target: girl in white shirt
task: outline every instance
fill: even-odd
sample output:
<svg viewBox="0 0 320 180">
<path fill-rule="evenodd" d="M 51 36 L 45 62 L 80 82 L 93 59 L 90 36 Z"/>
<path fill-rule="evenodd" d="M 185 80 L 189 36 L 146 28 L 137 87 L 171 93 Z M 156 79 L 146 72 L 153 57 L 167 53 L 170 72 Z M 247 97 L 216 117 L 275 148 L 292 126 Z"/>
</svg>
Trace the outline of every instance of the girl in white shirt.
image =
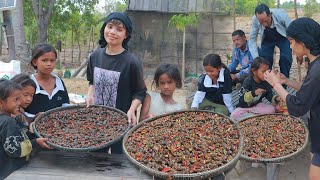
<svg viewBox="0 0 320 180">
<path fill-rule="evenodd" d="M 155 73 L 154 78 L 152 85 L 152 87 L 155 82 L 156 89 L 156 93 L 155 91 L 148 91 L 146 96 L 143 102 L 141 110 L 140 121 L 154 116 L 163 114 L 180 110 L 182 109 L 182 105 L 176 102 L 173 98 L 173 94 L 176 88 L 181 88 L 182 84 L 180 72 L 176 66 L 172 64 L 161 64 L 157 69 Z"/>
<path fill-rule="evenodd" d="M 198 90 L 195 94 L 191 107 L 193 109 L 209 110 L 226 115 L 233 112 L 234 109 L 232 103 L 232 95 L 231 97 L 232 89 L 232 80 L 228 68 L 222 63 L 219 55 L 215 54 L 209 54 L 204 58 L 203 65 L 204 69 L 206 73 L 200 76 L 198 82 Z"/>
</svg>

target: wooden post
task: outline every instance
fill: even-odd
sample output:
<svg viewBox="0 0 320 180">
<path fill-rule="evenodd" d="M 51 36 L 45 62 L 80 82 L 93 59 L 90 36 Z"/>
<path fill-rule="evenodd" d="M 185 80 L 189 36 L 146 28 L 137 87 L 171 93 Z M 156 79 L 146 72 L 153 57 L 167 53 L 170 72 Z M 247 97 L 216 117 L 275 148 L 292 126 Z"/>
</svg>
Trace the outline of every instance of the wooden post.
<svg viewBox="0 0 320 180">
<path fill-rule="evenodd" d="M 183 33 L 183 48 L 182 52 L 183 50 L 182 57 L 182 88 L 184 89 L 185 74 L 185 44 L 186 32 L 186 28 L 184 28 Z"/>
<path fill-rule="evenodd" d="M 301 70 L 301 65 L 298 61 L 298 58 L 297 60 L 297 67 L 298 71 L 299 81 L 303 80 L 302 79 Z M 297 10 L 297 2 L 298 1 L 294 0 L 294 7 L 295 19 L 299 18 L 298 17 Z M 301 64 L 303 61 L 302 59 L 302 61 Z"/>
<path fill-rule="evenodd" d="M 279 163 L 267 163 L 267 180 L 277 180 L 279 179 L 280 165 Z"/>
</svg>

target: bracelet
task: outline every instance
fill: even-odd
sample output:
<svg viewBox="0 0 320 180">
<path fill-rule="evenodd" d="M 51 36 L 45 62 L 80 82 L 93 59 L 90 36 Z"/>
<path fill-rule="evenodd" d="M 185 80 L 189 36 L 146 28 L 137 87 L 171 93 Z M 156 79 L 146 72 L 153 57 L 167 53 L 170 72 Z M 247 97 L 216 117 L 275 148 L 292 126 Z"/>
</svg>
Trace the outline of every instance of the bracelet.
<svg viewBox="0 0 320 180">
<path fill-rule="evenodd" d="M 130 108 L 128 111 L 133 110 L 131 111 L 136 111 L 134 109 Z"/>
<path fill-rule="evenodd" d="M 272 86 L 273 89 L 274 87 L 277 83 L 278 83 L 280 82 L 275 82 Z"/>
</svg>

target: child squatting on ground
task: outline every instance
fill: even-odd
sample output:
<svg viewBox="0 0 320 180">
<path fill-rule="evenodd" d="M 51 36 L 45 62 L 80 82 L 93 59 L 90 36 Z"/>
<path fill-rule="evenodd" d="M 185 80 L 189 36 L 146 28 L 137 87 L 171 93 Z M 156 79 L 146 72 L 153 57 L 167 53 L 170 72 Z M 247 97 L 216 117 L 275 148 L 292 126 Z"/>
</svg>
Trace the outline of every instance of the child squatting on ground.
<svg viewBox="0 0 320 180">
<path fill-rule="evenodd" d="M 181 88 L 182 86 L 181 76 L 179 70 L 176 65 L 170 64 L 161 64 L 156 70 L 151 88 L 155 82 L 156 89 L 161 92 L 148 91 L 141 108 L 141 120 L 155 116 L 171 112 L 177 111 L 182 109 L 182 105 L 176 102 L 173 98 L 173 94 L 176 88 Z"/>
<path fill-rule="evenodd" d="M 192 109 L 209 110 L 226 115 L 233 112 L 234 109 L 232 103 L 232 80 L 228 68 L 222 63 L 219 55 L 215 54 L 209 54 L 204 58 L 203 65 L 204 69 L 206 73 L 200 76 L 198 80 L 198 90 L 195 94 L 191 107 Z"/>
<path fill-rule="evenodd" d="M 238 121 L 258 114 L 268 114 L 275 113 L 275 106 L 262 103 L 262 99 L 265 98 L 271 102 L 273 97 L 272 91 L 272 87 L 265 81 L 264 76 L 264 72 L 269 71 L 269 62 L 265 59 L 261 57 L 258 57 L 253 60 L 251 67 L 251 73 L 252 75 L 246 78 L 239 92 L 240 97 L 239 102 L 236 106 L 237 107 L 231 114 L 231 118 Z"/>
<path fill-rule="evenodd" d="M 37 144 L 44 148 L 52 149 L 44 142 L 48 139 L 41 138 L 33 139 L 31 142 L 28 137 L 24 132 L 19 126 L 17 120 L 11 117 L 11 114 L 19 114 L 20 105 L 21 105 L 20 99 L 21 95 L 21 86 L 12 81 L 8 80 L 1 79 L 0 82 L 0 145 L 1 143 L 0 152 L 0 179 L 4 179 L 9 175 L 15 170 L 20 168 L 25 165 L 33 148 L 37 146 Z"/>
</svg>

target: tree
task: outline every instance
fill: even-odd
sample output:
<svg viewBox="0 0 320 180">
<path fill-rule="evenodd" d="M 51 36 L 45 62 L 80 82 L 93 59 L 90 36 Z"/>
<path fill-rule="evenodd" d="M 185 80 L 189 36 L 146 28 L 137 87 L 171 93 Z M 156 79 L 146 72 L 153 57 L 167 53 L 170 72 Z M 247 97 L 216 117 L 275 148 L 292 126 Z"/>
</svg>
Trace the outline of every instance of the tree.
<svg viewBox="0 0 320 180">
<path fill-rule="evenodd" d="M 7 40 L 8 44 L 9 58 L 9 60 L 16 60 L 15 42 L 14 39 L 14 32 L 13 28 L 12 23 L 11 11 L 10 10 L 6 10 L 4 11 L 3 12 L 3 16 L 4 24 L 6 35 Z"/>
<path fill-rule="evenodd" d="M 263 3 L 267 5 L 270 8 L 274 8 L 276 3 L 275 4 L 275 0 L 249 0 L 251 1 L 245 0 L 236 0 L 235 5 L 236 3 L 236 14 L 241 15 L 253 15 L 256 7 L 259 3 Z"/>
<path fill-rule="evenodd" d="M 33 11 L 37 21 L 38 29 L 38 38 L 37 42 L 40 43 L 48 42 L 47 41 L 47 36 L 48 28 L 54 5 L 54 4 L 56 0 L 48 0 L 44 1 L 40 0 L 32 0 Z"/>
<path fill-rule="evenodd" d="M 306 3 L 304 7 L 304 15 L 307 17 L 312 17 L 313 15 L 318 13 L 319 11 L 320 6 L 319 3 L 318 4 L 316 0 L 306 0 Z"/>
<path fill-rule="evenodd" d="M 95 5 L 98 3 L 98 0 L 89 0 L 91 1 L 83 0 L 32 0 L 32 7 L 38 27 L 38 37 L 37 42 L 40 43 L 47 42 L 48 30 L 49 25 L 53 14 L 53 10 L 55 6 L 56 3 L 60 5 L 61 7 L 59 13 L 63 14 L 63 12 L 68 11 L 75 12 L 75 10 L 79 10 L 79 11 L 83 12 L 88 9 L 89 9 L 93 10 Z M 61 21 L 64 22 L 65 24 L 65 21 Z"/>
<path fill-rule="evenodd" d="M 182 67 L 181 71 L 182 77 L 182 82 L 184 82 L 185 78 L 185 38 L 186 32 L 185 34 L 186 28 L 186 27 L 191 26 L 195 26 L 198 24 L 198 20 L 197 16 L 193 14 L 192 15 L 188 15 L 178 14 L 180 15 L 175 15 L 170 18 L 169 22 L 169 26 L 175 26 L 176 29 L 183 32 L 183 41 L 182 58 Z"/>
<path fill-rule="evenodd" d="M 298 2 L 296 1 L 298 0 L 289 0 L 291 1 L 286 1 L 281 4 L 280 8 L 292 10 L 291 9 L 299 8 L 303 8 L 305 6 L 303 5 Z"/>
<path fill-rule="evenodd" d="M 295 18 L 298 18 L 297 9 L 297 2 L 298 1 L 294 0 L 294 8 Z"/>
<path fill-rule="evenodd" d="M 21 68 L 22 72 L 29 73 L 33 72 L 33 66 L 32 68 L 29 62 L 30 62 L 30 54 L 29 49 L 26 42 L 25 29 L 20 27 L 24 27 L 23 14 L 23 0 L 19 0 L 21 1 L 16 1 L 16 7 L 13 11 L 13 13 L 12 17 L 14 34 L 15 48 L 17 60 L 20 60 L 21 64 Z"/>
</svg>

